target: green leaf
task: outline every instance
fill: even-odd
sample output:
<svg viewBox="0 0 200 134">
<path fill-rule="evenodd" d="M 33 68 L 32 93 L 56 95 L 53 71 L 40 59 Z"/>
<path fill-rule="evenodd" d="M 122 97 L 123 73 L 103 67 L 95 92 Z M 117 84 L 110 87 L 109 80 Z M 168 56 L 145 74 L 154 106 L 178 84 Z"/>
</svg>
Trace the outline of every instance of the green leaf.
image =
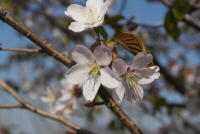
<svg viewBox="0 0 200 134">
<path fill-rule="evenodd" d="M 99 26 L 99 27 L 94 28 L 96 32 L 97 33 L 98 33 L 102 36 L 104 40 L 107 40 L 108 39 L 108 35 L 106 31 L 103 26 Z"/>
<path fill-rule="evenodd" d="M 181 33 L 180 29 L 178 27 L 178 21 L 175 17 L 172 11 L 170 11 L 172 10 L 168 11 L 165 17 L 165 21 L 164 24 L 165 28 L 169 35 L 171 35 L 175 40 L 179 40 L 178 39 Z"/>
<path fill-rule="evenodd" d="M 172 4 L 172 8 L 171 9 L 174 15 L 174 16 L 176 19 L 178 21 L 182 19 L 183 19 L 184 15 L 190 10 L 190 4 L 188 0 L 175 0 Z"/>
</svg>

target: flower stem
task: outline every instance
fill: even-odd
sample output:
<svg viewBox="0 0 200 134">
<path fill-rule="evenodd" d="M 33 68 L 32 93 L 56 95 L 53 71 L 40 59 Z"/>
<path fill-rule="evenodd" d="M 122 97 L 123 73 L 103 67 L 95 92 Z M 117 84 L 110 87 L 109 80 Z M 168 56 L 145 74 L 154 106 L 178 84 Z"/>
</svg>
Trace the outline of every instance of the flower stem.
<svg viewBox="0 0 200 134">
<path fill-rule="evenodd" d="M 94 30 L 97 35 L 98 41 L 100 45 L 101 43 L 100 34 L 98 29 L 96 28 L 94 28 Z"/>
</svg>

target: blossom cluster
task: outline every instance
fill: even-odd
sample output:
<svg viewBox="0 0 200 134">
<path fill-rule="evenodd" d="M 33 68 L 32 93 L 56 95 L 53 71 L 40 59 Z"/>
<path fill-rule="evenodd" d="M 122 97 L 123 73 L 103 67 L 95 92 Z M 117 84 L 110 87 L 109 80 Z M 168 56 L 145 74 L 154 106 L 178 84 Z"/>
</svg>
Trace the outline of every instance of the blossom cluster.
<svg viewBox="0 0 200 134">
<path fill-rule="evenodd" d="M 82 87 L 81 89 L 80 85 L 74 85 L 68 82 L 67 82 L 66 78 L 65 78 L 61 80 L 60 83 L 62 87 L 61 90 L 57 88 L 52 87 L 48 87 L 46 92 L 44 92 L 41 98 L 41 99 L 44 103 L 48 103 L 50 107 L 49 106 L 49 111 L 52 113 L 56 114 L 63 115 L 68 118 L 70 117 L 72 112 L 77 108 L 77 100 L 82 94 Z"/>
<path fill-rule="evenodd" d="M 71 58 L 77 64 L 73 66 L 65 73 L 66 79 L 61 80 L 61 84 L 64 90 L 56 90 L 54 89 L 50 90 L 48 89 L 41 99 L 44 102 L 48 102 L 50 105 L 53 113 L 63 114 L 68 117 L 77 106 L 77 98 L 81 96 L 80 91 L 84 96 L 87 101 L 93 101 L 101 85 L 105 87 L 113 90 L 113 98 L 117 103 L 121 103 L 125 94 L 126 100 L 133 103 L 142 99 L 143 97 L 143 90 L 141 85 L 148 84 L 152 82 L 156 79 L 160 77 L 159 68 L 158 66 L 154 66 L 148 67 L 149 63 L 151 63 L 153 59 L 153 56 L 145 51 L 140 52 L 134 57 L 132 65 L 129 66 L 124 60 L 119 58 L 113 57 L 111 48 L 105 45 L 107 44 L 102 45 L 99 43 L 92 51 L 83 45 L 77 45 L 71 53 Z M 86 7 L 76 4 L 71 4 L 64 13 L 75 20 L 69 27 L 69 29 L 75 32 L 80 32 L 89 28 L 97 27 L 103 24 L 104 17 L 110 5 L 112 4 L 113 0 L 106 0 L 104 3 L 104 0 L 87 0 Z"/>
<path fill-rule="evenodd" d="M 77 64 L 70 68 L 66 73 L 66 77 L 68 82 L 74 84 L 79 84 L 83 85 L 83 94 L 86 100 L 91 101 L 94 99 L 101 84 L 108 88 L 115 88 L 113 93 L 113 97 L 117 103 L 121 103 L 125 93 L 126 98 L 129 102 L 133 103 L 142 99 L 143 97 L 143 92 L 142 88 L 139 84 L 146 84 L 150 83 L 159 77 L 160 75 L 158 66 L 146 67 L 152 60 L 152 55 L 148 54 L 144 51 L 135 56 L 133 60 L 133 64 L 131 66 L 127 65 L 123 59 L 118 58 L 113 61 L 112 66 L 112 70 L 109 66 L 112 60 L 112 53 L 110 49 L 104 45 L 100 45 L 96 47 L 93 53 L 84 45 L 77 45 L 71 54 L 72 58 Z"/>
<path fill-rule="evenodd" d="M 144 51 L 136 55 L 131 66 L 127 65 L 123 59 L 118 58 L 113 61 L 112 53 L 110 48 L 104 45 L 99 44 L 92 53 L 85 45 L 77 45 L 71 53 L 72 60 L 76 62 L 77 64 L 70 68 L 66 73 L 66 77 L 68 82 L 74 84 L 78 84 L 83 85 L 83 95 L 87 101 L 93 101 L 99 89 L 100 85 L 102 85 L 108 88 L 115 88 L 113 92 L 113 97 L 116 102 L 121 103 L 125 93 L 126 98 L 129 102 L 133 103 L 142 99 L 143 97 L 143 92 L 141 84 L 146 84 L 150 83 L 159 77 L 160 75 L 158 66 L 146 67 L 151 62 L 153 58 L 151 54 L 148 54 Z M 87 0 L 86 7 L 76 4 L 71 4 L 65 12 L 65 16 L 66 15 L 76 20 L 70 24 L 69 29 L 75 32 L 80 32 L 88 28 L 98 27 L 103 23 L 105 15 L 110 5 L 112 4 L 113 0 L 106 0 L 104 3 L 104 0 Z M 112 70 L 110 67 L 112 61 Z"/>
</svg>

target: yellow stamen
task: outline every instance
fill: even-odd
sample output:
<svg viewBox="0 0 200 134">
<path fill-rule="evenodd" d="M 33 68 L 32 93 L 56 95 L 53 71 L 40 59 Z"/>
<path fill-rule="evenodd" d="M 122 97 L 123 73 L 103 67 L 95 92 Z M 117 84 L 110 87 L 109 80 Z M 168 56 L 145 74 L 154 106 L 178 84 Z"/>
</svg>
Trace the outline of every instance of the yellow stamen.
<svg viewBox="0 0 200 134">
<path fill-rule="evenodd" d="M 125 77 L 128 86 L 129 88 L 132 87 L 138 86 L 138 82 L 141 78 L 142 80 L 142 77 L 140 73 L 132 72 L 130 72 L 126 74 L 126 79 Z"/>
</svg>

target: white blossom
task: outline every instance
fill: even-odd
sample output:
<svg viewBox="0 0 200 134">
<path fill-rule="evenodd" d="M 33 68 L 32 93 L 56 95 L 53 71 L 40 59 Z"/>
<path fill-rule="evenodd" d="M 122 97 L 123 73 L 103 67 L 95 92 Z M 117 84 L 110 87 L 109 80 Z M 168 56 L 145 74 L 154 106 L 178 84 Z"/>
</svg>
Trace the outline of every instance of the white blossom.
<svg viewBox="0 0 200 134">
<path fill-rule="evenodd" d="M 118 86 L 119 84 L 119 80 L 115 73 L 108 67 L 112 59 L 112 55 L 111 50 L 107 47 L 103 45 L 100 45 L 96 47 L 93 53 L 85 46 L 83 45 L 77 45 L 75 49 L 71 52 L 72 57 L 72 61 L 73 59 L 77 64 L 70 68 L 66 73 L 67 81 L 73 84 L 83 84 L 83 94 L 86 100 L 92 101 L 94 98 L 101 84 L 108 88 L 114 88 Z"/>
<path fill-rule="evenodd" d="M 146 54 L 146 52 L 144 51 L 135 56 L 134 60 L 133 58 L 133 63 L 131 66 L 127 65 L 125 61 L 121 59 L 115 59 L 112 65 L 112 68 L 114 72 L 116 72 L 121 79 L 121 81 L 118 87 L 114 89 L 113 96 L 114 100 L 118 103 L 121 103 L 124 95 L 125 93 L 127 101 L 132 102 L 130 103 L 135 103 L 135 101 L 138 101 L 142 99 L 143 97 L 143 90 L 140 84 L 148 84 L 152 82 L 156 79 L 159 78 L 160 74 L 158 71 L 159 71 L 159 67 L 158 66 L 146 67 L 152 60 L 153 58 L 151 54 Z"/>
<path fill-rule="evenodd" d="M 73 18 L 75 21 L 74 23 L 73 21 L 69 27 L 69 29 L 75 32 L 80 32 L 88 28 L 98 27 L 98 26 L 102 25 L 103 21 L 104 21 L 104 17 L 110 5 L 112 4 L 113 0 L 106 0 L 104 3 L 104 0 L 87 0 L 86 5 L 86 7 L 80 6 L 82 5 L 75 4 L 71 4 L 67 9 L 67 11 L 65 11 L 65 15 L 66 15 Z"/>
</svg>

